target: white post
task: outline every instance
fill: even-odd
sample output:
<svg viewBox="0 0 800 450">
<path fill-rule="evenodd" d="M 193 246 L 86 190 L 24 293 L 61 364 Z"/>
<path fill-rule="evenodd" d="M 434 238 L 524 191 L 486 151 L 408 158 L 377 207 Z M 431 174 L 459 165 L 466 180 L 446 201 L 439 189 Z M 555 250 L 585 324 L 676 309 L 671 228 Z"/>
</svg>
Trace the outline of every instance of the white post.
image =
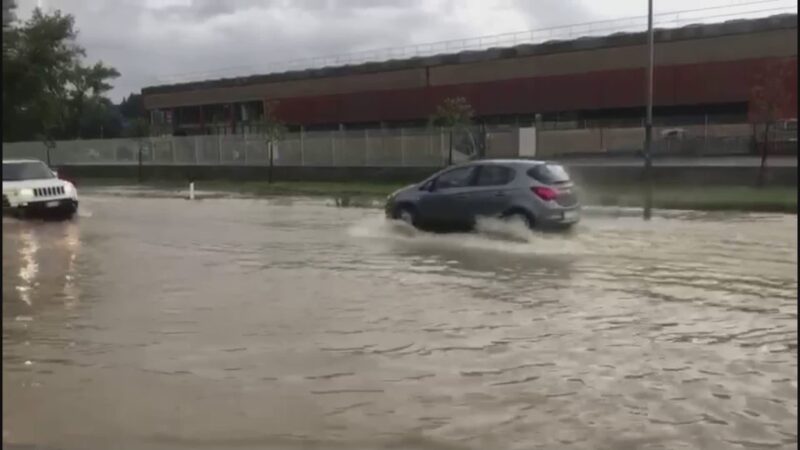
<svg viewBox="0 0 800 450">
<path fill-rule="evenodd" d="M 194 200 L 195 199 L 194 182 L 190 182 L 189 187 L 189 198 L 190 200 Z"/>
</svg>

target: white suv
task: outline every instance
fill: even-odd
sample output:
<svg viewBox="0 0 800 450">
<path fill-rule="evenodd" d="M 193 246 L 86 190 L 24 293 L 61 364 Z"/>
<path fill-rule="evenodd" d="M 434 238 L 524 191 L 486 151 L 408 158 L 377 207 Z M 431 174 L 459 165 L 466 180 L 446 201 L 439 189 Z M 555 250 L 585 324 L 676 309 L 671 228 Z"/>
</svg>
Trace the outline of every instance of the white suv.
<svg viewBox="0 0 800 450">
<path fill-rule="evenodd" d="M 3 208 L 4 214 L 10 212 L 19 216 L 40 215 L 70 218 L 76 213 L 78 206 L 78 195 L 75 186 L 70 182 L 58 178 L 56 173 L 40 160 L 3 160 L 3 178 L 2 182 Z"/>
</svg>

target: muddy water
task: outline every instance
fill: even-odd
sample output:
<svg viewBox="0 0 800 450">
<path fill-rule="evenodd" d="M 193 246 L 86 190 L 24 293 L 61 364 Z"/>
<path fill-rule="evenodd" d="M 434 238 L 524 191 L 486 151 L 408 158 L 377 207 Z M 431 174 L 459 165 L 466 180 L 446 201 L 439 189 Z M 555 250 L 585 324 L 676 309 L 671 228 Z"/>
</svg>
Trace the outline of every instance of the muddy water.
<svg viewBox="0 0 800 450">
<path fill-rule="evenodd" d="M 796 216 L 671 213 L 645 224 L 635 217 L 591 216 L 571 235 L 528 235 L 515 228 L 485 222 L 482 235 L 430 235 L 385 223 L 377 210 L 332 207 L 311 201 L 137 199 L 99 196 L 85 199 L 80 219 L 71 223 L 3 222 L 3 448 L 124 449 L 318 449 L 418 448 L 423 449 L 690 449 L 797 448 L 797 263 Z"/>
</svg>

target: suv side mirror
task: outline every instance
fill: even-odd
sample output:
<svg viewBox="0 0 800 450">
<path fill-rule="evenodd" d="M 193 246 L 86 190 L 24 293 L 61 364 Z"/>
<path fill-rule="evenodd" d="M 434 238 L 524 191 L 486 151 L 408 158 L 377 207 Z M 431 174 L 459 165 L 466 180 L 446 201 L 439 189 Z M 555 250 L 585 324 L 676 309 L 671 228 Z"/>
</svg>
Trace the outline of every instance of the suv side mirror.
<svg viewBox="0 0 800 450">
<path fill-rule="evenodd" d="M 53 174 L 54 177 L 56 178 L 60 177 L 58 175 L 58 171 L 56 170 L 51 170 Z"/>
</svg>

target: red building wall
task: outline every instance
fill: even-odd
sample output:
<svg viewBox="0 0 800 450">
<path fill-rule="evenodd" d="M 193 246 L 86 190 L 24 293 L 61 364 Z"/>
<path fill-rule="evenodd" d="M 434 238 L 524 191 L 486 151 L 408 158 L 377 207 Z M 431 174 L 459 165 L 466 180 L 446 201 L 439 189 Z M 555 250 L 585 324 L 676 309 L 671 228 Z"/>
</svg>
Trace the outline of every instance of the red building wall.
<svg viewBox="0 0 800 450">
<path fill-rule="evenodd" d="M 287 123 L 312 124 L 348 123 L 352 122 L 410 120 L 428 117 L 438 104 L 447 97 L 463 96 L 471 103 L 478 116 L 506 115 L 547 112 L 608 109 L 643 106 L 645 102 L 645 70 L 640 68 L 590 72 L 577 74 L 523 78 L 487 82 L 306 97 L 279 98 L 278 116 Z M 781 108 L 786 118 L 797 118 L 797 56 L 788 58 L 776 59 L 761 58 L 724 62 L 662 66 L 656 68 L 654 82 L 654 101 L 657 106 L 749 102 L 757 74 L 771 61 L 786 65 L 795 82 L 786 84 L 785 104 Z"/>
</svg>

